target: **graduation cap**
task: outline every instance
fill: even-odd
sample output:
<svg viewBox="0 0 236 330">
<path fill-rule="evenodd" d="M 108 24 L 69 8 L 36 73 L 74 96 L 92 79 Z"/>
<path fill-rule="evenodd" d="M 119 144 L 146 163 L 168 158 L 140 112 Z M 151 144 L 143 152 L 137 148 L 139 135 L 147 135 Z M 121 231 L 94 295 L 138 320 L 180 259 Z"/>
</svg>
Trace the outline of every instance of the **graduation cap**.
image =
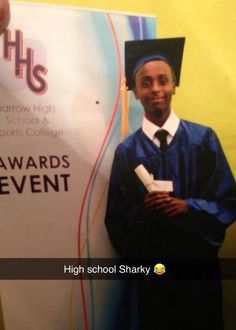
<svg viewBox="0 0 236 330">
<path fill-rule="evenodd" d="M 160 60 L 164 61 L 169 64 L 173 71 L 175 78 L 175 84 L 179 87 L 182 59 L 185 40 L 183 36 L 178 38 L 156 39 L 143 40 L 127 41 L 125 43 L 125 66 L 126 84 L 129 90 L 132 90 L 134 86 L 134 79 L 137 72 L 145 63 L 155 60 Z"/>
</svg>

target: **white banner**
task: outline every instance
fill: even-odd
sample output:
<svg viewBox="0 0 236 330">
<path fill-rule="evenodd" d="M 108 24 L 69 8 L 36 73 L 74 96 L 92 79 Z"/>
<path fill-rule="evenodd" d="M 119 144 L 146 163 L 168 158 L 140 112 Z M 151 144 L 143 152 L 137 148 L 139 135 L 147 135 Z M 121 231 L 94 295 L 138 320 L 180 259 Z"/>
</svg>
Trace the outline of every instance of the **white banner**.
<svg viewBox="0 0 236 330">
<path fill-rule="evenodd" d="M 154 18 L 65 8 L 55 6 L 22 4 L 12 4 L 11 9 L 11 23 L 4 35 L 0 39 L 0 151 L 0 201 L 1 205 L 0 240 L 0 258 L 43 258 L 112 257 L 113 253 L 104 225 L 104 216 L 108 181 L 113 151 L 120 139 L 123 67 L 123 54 L 124 40 L 154 38 L 156 30 Z M 29 281 L 1 281 L 1 297 L 5 329 L 9 330 L 112 329 L 114 323 L 112 316 L 116 307 L 116 299 L 110 295 L 120 292 L 119 285 L 106 281 Z M 139 118 L 133 116 L 131 106 L 130 121 L 130 130 L 134 129 Z"/>
</svg>

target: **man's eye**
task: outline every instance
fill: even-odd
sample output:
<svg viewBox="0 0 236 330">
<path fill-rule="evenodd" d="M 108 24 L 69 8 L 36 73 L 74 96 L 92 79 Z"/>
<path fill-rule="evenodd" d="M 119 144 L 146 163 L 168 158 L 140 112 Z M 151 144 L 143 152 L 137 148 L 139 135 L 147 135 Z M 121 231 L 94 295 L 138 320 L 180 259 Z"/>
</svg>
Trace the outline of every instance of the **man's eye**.
<svg viewBox="0 0 236 330">
<path fill-rule="evenodd" d="M 159 78 L 159 84 L 162 85 L 166 85 L 168 83 L 168 79 L 165 77 L 161 77 L 163 78 Z"/>
<path fill-rule="evenodd" d="M 143 80 L 141 84 L 142 87 L 146 88 L 150 87 L 151 83 L 149 80 Z"/>
</svg>

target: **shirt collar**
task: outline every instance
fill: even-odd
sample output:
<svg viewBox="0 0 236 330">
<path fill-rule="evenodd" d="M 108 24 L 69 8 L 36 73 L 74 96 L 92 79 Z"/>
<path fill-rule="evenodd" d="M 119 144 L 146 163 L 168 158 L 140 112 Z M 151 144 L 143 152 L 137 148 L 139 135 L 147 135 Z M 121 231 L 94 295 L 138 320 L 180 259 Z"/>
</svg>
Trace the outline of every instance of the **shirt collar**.
<svg viewBox="0 0 236 330">
<path fill-rule="evenodd" d="M 180 120 L 175 114 L 172 110 L 168 118 L 162 127 L 160 127 L 156 125 L 150 121 L 144 116 L 143 118 L 142 129 L 145 134 L 149 137 L 149 139 L 153 140 L 155 134 L 158 129 L 165 129 L 170 135 L 173 138 L 178 128 L 180 121 Z"/>
</svg>

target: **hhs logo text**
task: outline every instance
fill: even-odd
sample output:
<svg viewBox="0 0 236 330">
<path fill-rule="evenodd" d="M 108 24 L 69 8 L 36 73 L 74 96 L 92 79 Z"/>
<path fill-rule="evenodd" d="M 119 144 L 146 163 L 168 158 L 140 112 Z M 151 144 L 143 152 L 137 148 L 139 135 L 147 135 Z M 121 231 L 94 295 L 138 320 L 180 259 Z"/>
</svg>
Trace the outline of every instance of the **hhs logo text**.
<svg viewBox="0 0 236 330">
<path fill-rule="evenodd" d="M 40 64 L 34 64 L 34 49 L 30 48 L 24 48 L 23 41 L 23 33 L 19 30 L 15 30 L 15 36 L 16 37 L 12 38 L 11 33 L 8 29 L 4 34 L 3 41 L 3 58 L 8 61 L 11 61 L 12 59 L 12 55 L 16 55 L 13 58 L 15 58 L 15 77 L 22 79 L 26 78 L 26 82 L 30 90 L 36 94 L 44 94 L 46 91 L 48 86 L 45 77 L 47 73 L 47 68 Z"/>
</svg>

